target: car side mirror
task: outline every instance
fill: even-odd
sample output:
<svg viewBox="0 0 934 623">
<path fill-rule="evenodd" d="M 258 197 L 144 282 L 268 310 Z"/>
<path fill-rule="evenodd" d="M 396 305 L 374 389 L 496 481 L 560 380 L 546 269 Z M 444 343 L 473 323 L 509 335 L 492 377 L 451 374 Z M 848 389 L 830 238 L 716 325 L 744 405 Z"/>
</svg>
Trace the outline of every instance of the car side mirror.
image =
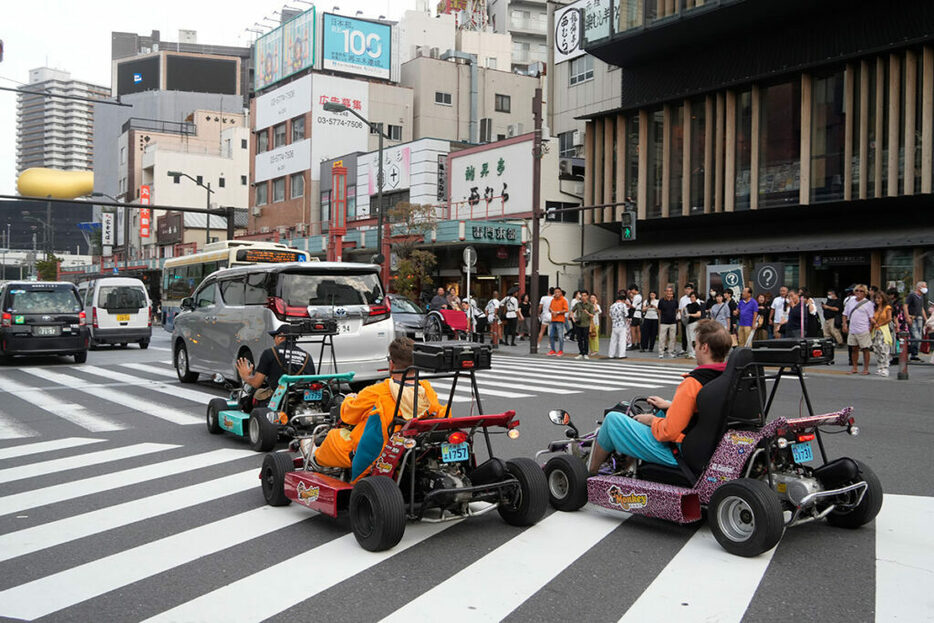
<svg viewBox="0 0 934 623">
<path fill-rule="evenodd" d="M 568 412 L 564 410 L 560 409 L 555 409 L 548 412 L 549 419 L 555 424 L 558 425 L 565 425 L 565 426 L 570 424 L 570 416 Z"/>
<path fill-rule="evenodd" d="M 212 376 L 212 381 L 217 384 L 223 384 L 227 381 L 226 380 L 222 374 L 218 373 L 217 373 Z"/>
<path fill-rule="evenodd" d="M 180 305 L 180 309 L 187 311 L 194 310 L 194 305 L 192 297 L 186 297 L 181 301 Z"/>
</svg>

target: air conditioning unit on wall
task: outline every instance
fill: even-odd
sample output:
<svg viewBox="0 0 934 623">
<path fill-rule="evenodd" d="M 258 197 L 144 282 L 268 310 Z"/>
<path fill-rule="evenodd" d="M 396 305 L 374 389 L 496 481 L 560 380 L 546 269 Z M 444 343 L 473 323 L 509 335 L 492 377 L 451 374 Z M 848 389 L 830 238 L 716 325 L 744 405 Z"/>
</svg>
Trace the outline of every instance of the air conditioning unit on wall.
<svg viewBox="0 0 934 623">
<path fill-rule="evenodd" d="M 513 137 L 521 135 L 523 132 L 523 123 L 518 123 L 516 124 L 511 124 L 507 126 L 507 137 Z"/>
<path fill-rule="evenodd" d="M 252 208 L 252 215 L 257 217 L 262 215 L 262 207 L 256 206 Z"/>
</svg>

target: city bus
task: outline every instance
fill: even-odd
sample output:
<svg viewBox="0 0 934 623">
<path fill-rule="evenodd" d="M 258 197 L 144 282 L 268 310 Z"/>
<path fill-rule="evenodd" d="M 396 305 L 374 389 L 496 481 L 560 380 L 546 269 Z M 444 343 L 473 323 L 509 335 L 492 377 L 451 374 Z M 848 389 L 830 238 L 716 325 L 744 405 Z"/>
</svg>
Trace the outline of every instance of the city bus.
<svg viewBox="0 0 934 623">
<path fill-rule="evenodd" d="M 161 314 L 162 327 L 171 333 L 174 325 L 174 319 L 180 308 L 181 301 L 186 297 L 190 297 L 203 278 L 220 269 L 236 266 L 253 264 L 270 263 L 316 261 L 307 252 L 295 249 L 281 243 L 242 241 L 219 241 L 205 246 L 203 251 L 189 255 L 166 259 L 162 270 Z"/>
</svg>

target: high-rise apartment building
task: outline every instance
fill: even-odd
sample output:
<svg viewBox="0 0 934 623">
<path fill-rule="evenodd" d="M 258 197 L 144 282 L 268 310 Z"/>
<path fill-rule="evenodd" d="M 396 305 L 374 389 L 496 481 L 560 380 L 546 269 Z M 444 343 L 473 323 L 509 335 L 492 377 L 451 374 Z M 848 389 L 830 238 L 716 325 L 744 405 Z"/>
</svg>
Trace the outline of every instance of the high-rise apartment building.
<svg viewBox="0 0 934 623">
<path fill-rule="evenodd" d="M 68 170 L 87 170 L 92 168 L 93 150 L 93 103 L 76 99 L 66 99 L 31 93 L 18 93 L 17 98 L 17 175 L 28 168 L 41 167 Z M 110 98 L 110 88 L 72 79 L 69 72 L 43 67 L 30 70 L 28 90 L 56 95 L 73 96 L 88 98 Z"/>
<path fill-rule="evenodd" d="M 543 0 L 488 0 L 489 24 L 495 33 L 509 33 L 512 37 L 512 68 L 523 70 L 533 63 L 547 63 L 548 59 L 547 36 L 548 32 L 547 2 Z"/>
</svg>

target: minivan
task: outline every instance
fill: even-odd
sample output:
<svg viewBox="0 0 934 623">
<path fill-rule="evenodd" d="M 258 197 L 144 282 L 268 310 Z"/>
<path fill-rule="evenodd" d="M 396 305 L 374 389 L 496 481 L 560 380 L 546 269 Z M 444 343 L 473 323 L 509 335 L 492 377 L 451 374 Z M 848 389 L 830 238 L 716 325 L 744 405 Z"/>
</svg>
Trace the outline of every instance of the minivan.
<svg viewBox="0 0 934 623">
<path fill-rule="evenodd" d="M 0 290 L 0 356 L 25 355 L 73 355 L 76 363 L 86 362 L 89 338 L 85 315 L 80 302 L 76 285 L 66 282 L 12 281 L 4 284 Z"/>
<path fill-rule="evenodd" d="M 394 336 L 393 324 L 380 280 L 380 267 L 372 264 L 316 262 L 253 265 L 224 269 L 210 274 L 197 288 L 192 297 L 184 299 L 172 333 L 173 360 L 179 379 L 184 382 L 196 382 L 200 373 L 219 374 L 231 379 L 237 378 L 235 363 L 240 356 L 256 363 L 264 350 L 272 346 L 274 341 L 267 332 L 284 323 L 310 317 L 333 317 L 338 322 L 338 332 L 333 341 L 339 372 L 355 372 L 355 382 L 381 379 L 388 376 L 388 347 Z M 325 351 L 322 367 L 318 368 L 320 342 L 301 345 L 311 355 L 320 374 L 331 374 L 330 353 Z"/>
<path fill-rule="evenodd" d="M 119 344 L 124 347 L 130 342 L 137 342 L 142 350 L 148 348 L 152 332 L 152 319 L 151 302 L 144 284 L 140 279 L 124 277 L 105 277 L 77 283 L 79 296 L 83 304 L 86 316 L 90 320 L 89 333 L 91 348 L 104 344 Z"/>
</svg>

